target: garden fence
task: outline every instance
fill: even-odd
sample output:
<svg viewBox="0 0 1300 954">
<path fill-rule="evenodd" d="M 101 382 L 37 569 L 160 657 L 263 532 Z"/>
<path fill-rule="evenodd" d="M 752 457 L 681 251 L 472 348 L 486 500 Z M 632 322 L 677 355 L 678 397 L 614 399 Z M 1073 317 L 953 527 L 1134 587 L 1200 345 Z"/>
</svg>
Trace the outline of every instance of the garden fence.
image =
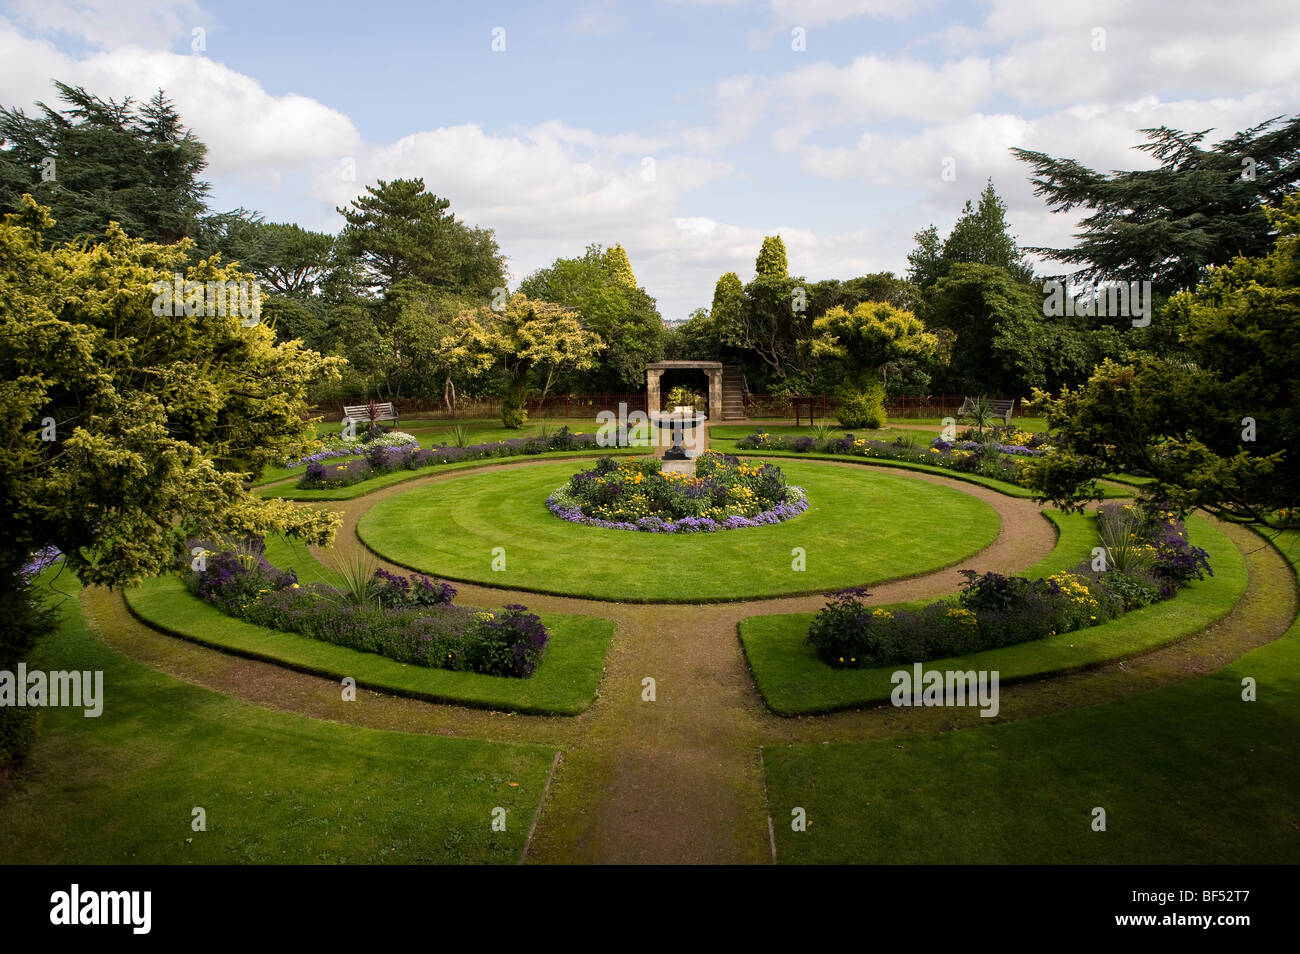
<svg viewBox="0 0 1300 954">
<path fill-rule="evenodd" d="M 594 421 L 600 411 L 608 410 L 617 414 L 624 403 L 628 411 L 647 411 L 647 396 L 643 393 L 623 393 L 551 394 L 542 401 L 536 397 L 528 399 L 527 410 L 530 416 Z M 499 417 L 501 412 L 500 398 L 459 398 L 455 414 L 447 411 L 440 397 L 390 398 L 402 418 L 417 417 L 422 419 L 443 420 Z M 896 418 L 956 417 L 965 395 L 938 394 L 922 396 L 898 396 L 887 399 L 885 405 L 889 416 Z M 746 415 L 753 419 L 794 419 L 794 409 L 791 395 L 749 394 L 746 401 Z M 315 408 L 312 414 L 333 421 L 342 420 L 344 405 L 366 404 L 369 398 L 349 398 Z M 836 397 L 816 395 L 819 412 L 824 403 L 827 415 L 833 416 L 837 406 Z"/>
</svg>

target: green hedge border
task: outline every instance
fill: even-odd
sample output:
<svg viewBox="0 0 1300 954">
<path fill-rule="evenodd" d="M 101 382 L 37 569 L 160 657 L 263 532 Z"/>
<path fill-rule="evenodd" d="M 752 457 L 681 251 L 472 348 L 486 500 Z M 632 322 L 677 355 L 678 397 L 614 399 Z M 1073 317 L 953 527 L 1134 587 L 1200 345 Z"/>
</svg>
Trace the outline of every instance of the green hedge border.
<svg viewBox="0 0 1300 954">
<path fill-rule="evenodd" d="M 924 663 L 926 669 L 999 670 L 1002 685 L 1088 669 L 1150 651 L 1189 637 L 1227 615 L 1243 596 L 1247 585 L 1246 561 L 1229 538 L 1205 519 L 1195 516 L 1188 520 L 1189 540 L 1207 550 L 1215 575 L 1204 581 L 1191 583 L 1170 600 L 1130 613 L 1101 625 L 1032 642 Z M 813 613 L 752 616 L 737 624 L 740 643 L 758 689 L 770 711 L 783 716 L 821 714 L 888 702 L 893 686 L 889 678 L 900 666 L 879 667 L 867 670 L 845 670 L 829 668 L 803 640 Z M 1054 554 L 1038 566 L 1060 569 Z M 1079 561 L 1066 562 L 1063 548 L 1059 560 L 1069 567 Z M 1063 545 L 1075 546 L 1078 538 Z"/>
<path fill-rule="evenodd" d="M 421 667 L 302 636 L 254 625 L 230 616 L 191 593 L 177 576 L 157 577 L 124 592 L 124 602 L 133 616 L 160 632 L 246 658 L 273 663 L 292 670 L 334 679 L 355 678 L 357 686 L 431 702 L 530 714 L 574 716 L 586 710 L 596 697 L 607 651 L 615 629 L 614 621 L 589 616 L 548 614 L 543 619 L 553 635 L 543 661 L 531 678 L 520 679 Z"/>
</svg>

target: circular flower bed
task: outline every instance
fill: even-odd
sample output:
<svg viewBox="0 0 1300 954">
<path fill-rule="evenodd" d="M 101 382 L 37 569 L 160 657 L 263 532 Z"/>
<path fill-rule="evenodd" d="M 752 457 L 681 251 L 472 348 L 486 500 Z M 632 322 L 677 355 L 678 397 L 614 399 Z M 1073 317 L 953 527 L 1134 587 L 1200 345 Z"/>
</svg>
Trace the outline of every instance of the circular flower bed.
<svg viewBox="0 0 1300 954">
<path fill-rule="evenodd" d="M 578 473 L 548 498 L 547 506 L 553 514 L 569 522 L 610 529 L 665 533 L 707 532 L 780 523 L 802 513 L 809 506 L 803 488 L 788 485 L 782 471 L 773 464 L 749 465 L 731 456 L 708 451 L 696 460 L 696 475 L 662 472 L 658 458 L 599 459 L 591 470 Z"/>
</svg>

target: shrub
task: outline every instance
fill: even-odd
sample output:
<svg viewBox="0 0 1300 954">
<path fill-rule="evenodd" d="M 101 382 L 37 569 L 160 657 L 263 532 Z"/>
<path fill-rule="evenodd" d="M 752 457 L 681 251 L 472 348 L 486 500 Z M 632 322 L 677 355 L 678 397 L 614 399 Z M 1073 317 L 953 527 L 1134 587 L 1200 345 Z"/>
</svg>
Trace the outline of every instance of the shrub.
<svg viewBox="0 0 1300 954">
<path fill-rule="evenodd" d="M 39 709 L 26 707 L 5 706 L 0 708 L 0 769 L 22 762 L 34 743 L 39 725 Z"/>
<path fill-rule="evenodd" d="M 992 572 L 982 574 L 969 570 L 964 570 L 959 572 L 965 579 L 957 599 L 961 605 L 977 613 L 988 611 L 1004 611 L 1024 600 L 1032 587 L 1028 578 L 1007 576 Z"/>
<path fill-rule="evenodd" d="M 840 396 L 837 409 L 837 418 L 841 426 L 848 428 L 860 428 L 877 429 L 883 427 L 887 420 L 884 404 L 884 388 L 877 383 L 872 383 L 860 390 L 847 390 Z"/>
<path fill-rule="evenodd" d="M 1101 585 L 1107 589 L 1120 601 L 1123 611 L 1138 609 L 1155 603 L 1164 598 L 1164 589 L 1148 572 L 1142 571 L 1127 573 L 1116 570 L 1105 575 L 1100 581 Z"/>
<path fill-rule="evenodd" d="M 511 429 L 517 429 L 527 422 L 528 417 L 526 409 L 526 388 L 512 385 L 502 398 L 502 420 L 505 427 Z"/>
</svg>

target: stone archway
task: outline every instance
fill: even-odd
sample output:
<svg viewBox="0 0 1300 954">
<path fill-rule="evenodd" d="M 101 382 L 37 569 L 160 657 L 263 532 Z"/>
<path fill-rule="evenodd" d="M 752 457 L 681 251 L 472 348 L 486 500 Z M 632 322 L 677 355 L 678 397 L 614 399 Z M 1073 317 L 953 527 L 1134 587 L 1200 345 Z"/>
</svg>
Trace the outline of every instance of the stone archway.
<svg viewBox="0 0 1300 954">
<path fill-rule="evenodd" d="M 670 370 L 691 369 L 703 371 L 708 378 L 709 384 L 708 397 L 710 419 L 717 421 L 722 419 L 724 406 L 724 393 L 723 389 L 724 367 L 720 361 L 662 361 L 648 364 L 646 368 L 647 386 L 647 410 L 651 413 L 659 411 L 662 398 L 660 384 L 663 373 Z"/>
</svg>

